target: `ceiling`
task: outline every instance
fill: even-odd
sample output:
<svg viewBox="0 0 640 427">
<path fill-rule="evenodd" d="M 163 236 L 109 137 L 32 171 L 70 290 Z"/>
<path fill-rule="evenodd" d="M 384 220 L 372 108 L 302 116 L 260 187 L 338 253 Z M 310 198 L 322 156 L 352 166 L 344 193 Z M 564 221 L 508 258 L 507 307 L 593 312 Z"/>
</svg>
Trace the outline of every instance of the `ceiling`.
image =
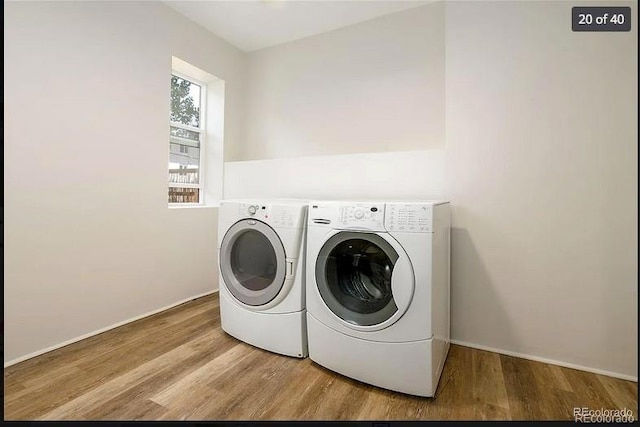
<svg viewBox="0 0 640 427">
<path fill-rule="evenodd" d="M 208 1 L 163 1 L 170 7 L 243 51 L 253 51 L 325 32 L 428 3 L 433 0 L 245 0 L 210 0 Z"/>
</svg>

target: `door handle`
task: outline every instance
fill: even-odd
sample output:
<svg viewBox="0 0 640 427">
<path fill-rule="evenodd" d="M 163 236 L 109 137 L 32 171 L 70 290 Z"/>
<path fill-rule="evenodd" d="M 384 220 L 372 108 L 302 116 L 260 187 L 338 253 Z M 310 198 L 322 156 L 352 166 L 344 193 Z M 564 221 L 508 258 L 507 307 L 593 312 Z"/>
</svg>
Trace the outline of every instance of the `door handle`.
<svg viewBox="0 0 640 427">
<path fill-rule="evenodd" d="M 286 264 L 286 276 L 288 277 L 293 275 L 293 261 L 287 261 Z"/>
</svg>

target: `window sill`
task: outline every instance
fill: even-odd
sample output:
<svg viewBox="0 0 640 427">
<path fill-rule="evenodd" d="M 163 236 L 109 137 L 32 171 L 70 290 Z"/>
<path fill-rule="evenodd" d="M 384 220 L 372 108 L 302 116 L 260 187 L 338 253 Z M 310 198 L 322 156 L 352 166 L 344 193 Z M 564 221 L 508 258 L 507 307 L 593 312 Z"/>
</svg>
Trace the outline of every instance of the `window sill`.
<svg viewBox="0 0 640 427">
<path fill-rule="evenodd" d="M 219 203 L 214 203 L 216 204 L 206 205 L 199 205 L 201 204 L 195 205 L 168 205 L 169 210 L 170 209 L 178 209 L 176 210 L 185 209 L 192 209 L 213 208 L 219 208 Z"/>
</svg>

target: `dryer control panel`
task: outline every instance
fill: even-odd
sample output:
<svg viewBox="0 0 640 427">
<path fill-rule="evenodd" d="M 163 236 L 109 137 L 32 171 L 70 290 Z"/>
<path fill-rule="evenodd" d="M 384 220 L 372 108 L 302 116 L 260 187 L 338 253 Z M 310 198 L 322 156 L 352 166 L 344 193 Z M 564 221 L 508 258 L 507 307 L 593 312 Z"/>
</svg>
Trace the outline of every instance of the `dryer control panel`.
<svg viewBox="0 0 640 427">
<path fill-rule="evenodd" d="M 221 207 L 219 221 L 226 222 L 234 222 L 243 219 L 255 219 L 266 223 L 273 227 L 288 228 L 303 228 L 305 224 L 306 211 L 307 209 L 306 205 L 301 205 L 297 206 L 272 203 L 266 203 L 263 201 L 249 202 L 222 202 Z"/>
<path fill-rule="evenodd" d="M 275 226 L 281 227 L 298 228 L 304 227 L 303 212 L 299 209 L 292 209 L 286 206 L 279 206 L 275 205 L 270 207 L 270 216 L 271 220 Z"/>
<path fill-rule="evenodd" d="M 433 232 L 433 205 L 421 203 L 387 203 L 386 209 L 385 228 L 390 231 L 409 232 Z"/>
</svg>

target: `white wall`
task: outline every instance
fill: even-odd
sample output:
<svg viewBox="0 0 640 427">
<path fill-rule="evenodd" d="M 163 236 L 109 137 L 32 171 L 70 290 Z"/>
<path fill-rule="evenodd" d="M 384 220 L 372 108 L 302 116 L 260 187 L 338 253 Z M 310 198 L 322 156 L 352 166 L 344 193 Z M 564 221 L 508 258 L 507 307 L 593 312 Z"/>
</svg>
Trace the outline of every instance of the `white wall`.
<svg viewBox="0 0 640 427">
<path fill-rule="evenodd" d="M 248 93 L 249 133 L 245 151 L 226 158 L 267 159 L 225 163 L 225 197 L 263 196 L 314 198 L 420 198 L 445 194 L 452 202 L 452 337 L 458 342 L 637 380 L 637 54 L 636 29 L 631 33 L 572 33 L 571 28 L 571 2 L 448 2 L 446 6 L 446 31 L 441 22 L 431 29 L 447 35 L 417 36 L 426 47 L 403 58 L 420 64 L 427 57 L 434 73 L 421 77 L 435 86 L 446 69 L 446 155 L 437 131 L 427 132 L 413 152 L 345 154 L 366 151 L 369 127 L 327 120 L 336 108 L 346 118 L 363 121 L 377 130 L 376 118 L 345 109 L 315 71 L 318 63 L 322 72 L 332 70 L 330 86 L 346 89 L 346 106 L 378 96 L 372 86 L 363 95 L 349 67 L 322 66 L 328 46 L 350 44 L 352 36 L 367 27 L 370 38 L 351 51 L 356 65 L 363 51 L 375 51 L 382 31 L 372 29 L 378 24 L 393 27 L 403 21 L 407 36 L 416 30 L 408 22 L 443 20 L 442 2 L 249 55 Z M 405 93 L 416 80 L 404 80 L 400 72 L 387 91 Z M 444 114 L 414 114 L 406 104 L 396 110 L 427 122 Z M 419 83 L 414 88 L 433 109 L 445 108 L 443 103 L 426 95 Z M 372 68 L 360 76 L 363 81 L 370 81 L 380 69 Z M 439 64 L 434 51 L 443 52 Z M 436 47 L 445 40 L 446 50 Z"/>
<path fill-rule="evenodd" d="M 434 199 L 444 197 L 447 193 L 445 179 L 445 151 L 441 149 L 384 153 L 373 153 L 321 156 L 278 159 L 231 162 L 225 163 L 225 198 L 263 197 L 313 199 L 332 199 L 337 200 L 353 198 L 362 199 Z"/>
<path fill-rule="evenodd" d="M 248 56 L 246 139 L 241 146 L 230 148 L 227 160 L 247 160 L 301 157 L 305 156 L 413 150 L 442 147 L 444 141 L 444 4 L 434 3 L 271 48 L 251 52 Z"/>
<path fill-rule="evenodd" d="M 448 157 L 448 172 L 452 206 L 452 336 L 459 341 L 616 373 L 637 379 L 637 56 L 637 12 L 635 8 L 631 33 L 572 33 L 571 28 L 571 2 L 448 2 L 446 12 L 446 122 Z"/>
<path fill-rule="evenodd" d="M 5 2 L 4 76 L 5 80 L 4 207 L 4 363 L 217 288 L 216 209 L 169 209 L 167 205 L 167 187 L 169 84 L 172 54 L 226 81 L 225 137 L 229 144 L 239 144 L 245 63 L 242 53 L 158 2 Z"/>
</svg>

